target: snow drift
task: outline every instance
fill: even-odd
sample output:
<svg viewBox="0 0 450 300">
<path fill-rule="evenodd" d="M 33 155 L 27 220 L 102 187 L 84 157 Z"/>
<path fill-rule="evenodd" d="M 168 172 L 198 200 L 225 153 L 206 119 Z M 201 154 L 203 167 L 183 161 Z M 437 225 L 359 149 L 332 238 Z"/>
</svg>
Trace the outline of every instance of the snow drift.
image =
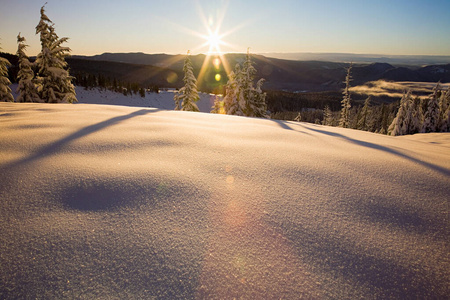
<svg viewBox="0 0 450 300">
<path fill-rule="evenodd" d="M 0 298 L 90 299 L 97 298 L 120 299 L 216 298 L 279 299 L 316 298 L 327 299 L 446 298 L 449 293 L 449 239 L 448 204 L 450 192 L 450 168 L 449 133 L 425 134 L 399 138 L 352 130 L 302 123 L 132 107 L 85 104 L 26 104 L 0 103 L 0 261 Z"/>
</svg>

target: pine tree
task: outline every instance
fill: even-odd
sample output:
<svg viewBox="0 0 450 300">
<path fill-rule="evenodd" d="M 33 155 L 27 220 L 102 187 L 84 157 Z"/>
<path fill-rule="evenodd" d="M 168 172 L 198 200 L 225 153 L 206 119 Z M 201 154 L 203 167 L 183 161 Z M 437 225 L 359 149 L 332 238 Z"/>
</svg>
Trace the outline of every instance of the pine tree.
<svg viewBox="0 0 450 300">
<path fill-rule="evenodd" d="M 225 96 L 223 100 L 224 104 L 224 108 L 227 114 L 232 115 L 244 116 L 243 109 L 240 104 L 242 101 L 243 96 L 242 91 L 241 69 L 239 64 L 236 64 L 235 71 L 232 71 L 228 76 L 228 81 L 225 87 Z"/>
<path fill-rule="evenodd" d="M 443 91 L 440 98 L 439 105 L 440 110 L 441 114 L 440 121 L 441 119 L 440 125 L 439 127 L 441 132 L 450 132 L 450 86 L 445 92 Z"/>
<path fill-rule="evenodd" d="M 408 113 L 409 123 L 407 123 L 407 130 L 408 134 L 414 134 L 419 132 L 421 128 L 422 124 L 422 117 L 423 119 L 420 101 L 419 97 L 416 96 L 413 100 L 412 96 L 409 100 L 409 106 Z"/>
<path fill-rule="evenodd" d="M 216 94 L 214 97 L 214 104 L 211 108 L 211 113 L 221 114 L 225 114 L 224 105 L 224 101 L 220 101 L 219 97 Z"/>
<path fill-rule="evenodd" d="M 370 95 L 365 101 L 364 105 L 359 115 L 358 121 L 357 124 L 357 129 L 367 131 L 369 126 L 368 121 L 368 119 L 370 114 L 369 107 L 371 99 Z"/>
<path fill-rule="evenodd" d="M 243 110 L 245 116 L 256 117 L 267 117 L 267 107 L 265 101 L 266 94 L 262 92 L 261 88 L 263 83 L 264 83 L 264 79 L 262 77 L 257 83 L 255 88 L 253 85 L 253 81 L 257 71 L 256 70 L 253 65 L 250 54 L 248 48 L 247 52 L 246 59 L 243 65 L 242 72 L 242 90 L 243 97 L 240 98 L 241 102 L 240 104 Z"/>
<path fill-rule="evenodd" d="M 139 90 L 139 93 L 142 98 L 145 98 L 145 92 L 144 88 L 141 87 Z"/>
<path fill-rule="evenodd" d="M 8 67 L 12 65 L 10 63 L 6 58 L 0 57 L 0 101 L 5 102 L 14 102 L 14 98 L 12 94 L 12 92 L 9 86 L 11 83 L 8 77 Z"/>
<path fill-rule="evenodd" d="M 411 92 L 409 89 L 408 92 L 404 94 L 400 101 L 400 105 L 396 116 L 392 122 L 388 129 L 388 134 L 395 136 L 408 134 L 405 125 L 405 119 L 407 118 L 408 104 L 409 100 L 411 97 Z"/>
<path fill-rule="evenodd" d="M 77 102 L 75 90 L 72 81 L 73 78 L 66 69 L 67 65 L 65 58 L 69 56 L 70 48 L 66 47 L 62 47 L 62 44 L 68 41 L 68 38 L 59 38 L 55 32 L 54 25 L 50 19 L 46 16 L 44 6 L 41 7 L 41 17 L 40 21 L 36 27 L 36 34 L 40 34 L 40 39 L 42 48 L 36 59 L 36 65 L 38 68 L 38 74 L 37 81 L 39 85 L 38 90 L 40 97 L 44 102 L 55 103 L 65 102 L 70 103 Z"/>
<path fill-rule="evenodd" d="M 339 123 L 339 126 L 344 128 L 348 128 L 350 124 L 350 115 L 351 101 L 351 97 L 349 89 L 350 89 L 351 73 L 352 65 L 351 63 L 347 70 L 347 73 L 345 81 L 346 86 L 343 92 L 343 100 L 340 102 L 342 103 L 341 116 Z"/>
<path fill-rule="evenodd" d="M 184 64 L 183 70 L 185 75 L 183 80 L 185 84 L 174 96 L 175 106 L 175 110 L 178 110 L 180 101 L 181 101 L 181 110 L 186 111 L 194 111 L 198 112 L 199 110 L 196 104 L 199 98 L 197 87 L 197 81 L 193 73 L 193 67 L 190 58 L 190 52 L 188 51 Z"/>
<path fill-rule="evenodd" d="M 381 109 L 380 124 L 379 134 L 386 134 L 388 133 L 389 115 L 388 109 L 386 107 L 383 102 Z"/>
<path fill-rule="evenodd" d="M 323 113 L 323 118 L 322 125 L 332 126 L 333 124 L 333 114 L 328 105 L 325 105 Z"/>
<path fill-rule="evenodd" d="M 435 132 L 440 128 L 438 128 L 440 121 L 439 99 L 440 89 L 440 84 L 438 83 L 433 90 L 432 94 L 429 96 L 428 101 L 427 109 L 424 114 L 423 118 L 423 122 L 421 130 L 422 133 Z"/>
<path fill-rule="evenodd" d="M 266 118 L 268 117 L 267 112 L 266 95 L 267 94 L 262 91 L 262 86 L 265 80 L 264 78 L 260 78 L 256 84 L 256 88 L 252 90 L 252 97 L 253 101 L 251 102 L 252 106 L 252 110 L 253 116 L 257 117 Z"/>
<path fill-rule="evenodd" d="M 17 37 L 18 47 L 17 54 L 19 62 L 19 70 L 17 78 L 18 80 L 18 86 L 17 90 L 18 96 L 16 100 L 18 102 L 41 102 L 35 85 L 33 81 L 34 77 L 34 73 L 32 69 L 32 65 L 29 60 L 27 55 L 25 53 L 25 49 L 29 46 L 25 44 L 25 38 L 20 36 L 20 32 Z"/>
<path fill-rule="evenodd" d="M 257 83 L 255 88 L 253 81 L 256 74 L 256 70 L 253 65 L 249 51 L 247 51 L 246 59 L 242 67 L 238 63 L 236 66 L 234 72 L 231 72 L 228 77 L 229 79 L 225 88 L 226 94 L 224 100 L 224 108 L 227 114 L 254 117 L 267 117 L 267 106 L 265 100 L 266 95 L 262 90 L 262 85 L 265 80 L 261 78 Z"/>
</svg>

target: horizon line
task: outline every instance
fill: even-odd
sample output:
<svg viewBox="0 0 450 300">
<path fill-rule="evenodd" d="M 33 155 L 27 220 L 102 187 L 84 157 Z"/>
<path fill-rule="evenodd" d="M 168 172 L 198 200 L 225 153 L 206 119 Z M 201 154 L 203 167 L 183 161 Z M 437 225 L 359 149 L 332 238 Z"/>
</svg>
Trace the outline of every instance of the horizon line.
<svg viewBox="0 0 450 300">
<path fill-rule="evenodd" d="M 294 55 L 298 54 L 315 55 L 347 55 L 364 56 L 387 57 L 445 57 L 450 57 L 450 55 L 436 54 L 394 54 L 372 53 L 364 53 L 342 52 L 255 52 L 250 54 L 265 55 L 269 55 L 273 54 L 282 55 Z M 117 52 L 106 51 L 101 53 L 93 54 L 71 54 L 71 56 L 93 56 L 105 54 L 139 54 L 156 55 L 160 54 L 169 55 L 187 55 L 184 53 L 156 52 L 149 53 L 141 51 Z M 228 52 L 213 53 L 207 52 L 201 52 L 190 55 L 215 55 L 238 54 L 246 54 L 246 52 L 236 52 L 230 51 Z"/>
</svg>

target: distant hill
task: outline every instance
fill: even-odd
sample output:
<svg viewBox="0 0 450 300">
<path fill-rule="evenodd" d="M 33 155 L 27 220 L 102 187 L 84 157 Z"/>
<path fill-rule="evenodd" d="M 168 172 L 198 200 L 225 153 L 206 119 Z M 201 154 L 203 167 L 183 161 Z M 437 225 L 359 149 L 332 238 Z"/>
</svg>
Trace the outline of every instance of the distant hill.
<svg viewBox="0 0 450 300">
<path fill-rule="evenodd" d="M 398 65 L 404 65 L 419 66 L 437 64 L 446 64 L 450 63 L 450 55 L 445 56 L 429 55 L 390 55 L 368 54 L 338 53 L 260 53 L 265 56 L 282 59 L 293 60 L 315 60 L 324 61 L 343 62 L 366 63 L 372 63 L 376 62 L 393 64 Z"/>
<path fill-rule="evenodd" d="M 66 59 L 73 75 L 82 74 L 88 74 L 101 75 L 124 82 L 136 82 L 143 86 L 156 85 L 163 87 L 179 87 L 182 83 L 181 70 L 174 71 L 174 70 L 167 68 L 163 68 L 151 65 L 126 63 L 113 61 L 107 61 L 84 59 L 71 57 Z"/>
<path fill-rule="evenodd" d="M 154 85 L 164 88 L 180 88 L 183 84 L 183 62 L 186 55 L 151 54 L 137 53 L 105 53 L 100 55 L 90 56 L 73 56 L 67 59 L 72 74 L 86 73 L 105 76 L 127 82 L 135 82 L 143 86 Z M 273 90 L 295 92 L 307 92 L 338 91 L 343 88 L 343 82 L 349 63 L 313 60 L 309 61 L 290 60 L 273 58 L 255 54 L 251 56 L 257 70 L 256 79 L 262 78 L 266 80 L 263 86 L 264 90 Z M 450 82 L 450 64 L 438 65 L 430 65 L 422 67 L 402 66 L 380 62 L 373 63 L 355 63 L 352 72 L 352 86 L 382 79 L 390 81 L 440 82 L 445 83 Z M 242 63 L 245 59 L 245 54 L 225 54 L 224 59 L 217 68 L 213 64 L 213 60 L 220 57 L 210 57 L 205 64 L 206 55 L 200 54 L 191 57 L 200 90 L 207 92 L 222 93 L 227 82 L 227 71 L 233 70 L 236 63 Z M 10 68 L 10 74 L 13 79 L 17 72 L 17 65 Z M 8 55 L 8 59 L 14 64 L 14 56 L 9 54 L 2 54 Z M 219 74 L 220 78 L 215 76 Z"/>
<path fill-rule="evenodd" d="M 185 56 L 181 55 L 130 53 L 104 53 L 104 54 L 87 57 L 75 56 L 68 60 L 72 69 L 77 71 L 98 72 L 108 76 L 114 76 L 122 80 L 130 80 L 144 84 L 154 83 L 164 87 L 182 87 L 182 69 Z M 282 90 L 294 92 L 307 91 L 333 91 L 340 90 L 349 64 L 341 62 L 317 61 L 304 61 L 280 59 L 257 55 L 251 55 L 258 73 L 256 78 L 266 78 L 264 88 L 268 90 Z M 354 85 L 381 79 L 396 81 L 450 82 L 450 64 L 421 67 L 408 67 L 376 62 L 369 64 L 355 64 L 352 73 Z M 223 87 L 227 81 L 227 73 L 222 63 L 217 69 L 213 66 L 212 62 L 215 57 L 211 57 L 203 75 L 198 84 L 200 88 L 205 91 L 223 92 Z M 232 71 L 235 65 L 244 61 L 246 54 L 225 54 L 224 58 Z M 197 78 L 205 61 L 206 55 L 201 54 L 191 56 Z M 215 74 L 221 74 L 221 80 L 215 81 Z"/>
</svg>

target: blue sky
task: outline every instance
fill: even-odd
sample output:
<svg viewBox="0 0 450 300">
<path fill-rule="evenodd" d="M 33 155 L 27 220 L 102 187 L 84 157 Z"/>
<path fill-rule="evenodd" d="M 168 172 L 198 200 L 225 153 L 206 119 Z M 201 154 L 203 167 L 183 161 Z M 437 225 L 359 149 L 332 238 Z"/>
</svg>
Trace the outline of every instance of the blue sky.
<svg viewBox="0 0 450 300">
<path fill-rule="evenodd" d="M 214 31 L 220 24 L 219 35 L 224 34 L 220 48 L 223 52 L 245 52 L 248 46 L 253 53 L 283 52 L 312 52 L 402 55 L 450 55 L 450 1 L 386 0 L 373 1 L 359 0 L 276 0 L 228 0 L 141 0 L 137 1 L 95 0 L 47 0 L 46 13 L 55 24 L 56 32 L 60 37 L 66 36 L 70 38 L 68 45 L 72 50 L 72 54 L 92 55 L 107 52 L 184 53 L 189 49 L 194 53 L 206 53 L 209 45 L 204 45 L 207 40 L 200 35 L 208 35 L 208 27 Z M 35 35 L 35 28 L 40 18 L 39 9 L 46 1 L 26 0 L 0 0 L 0 42 L 4 52 L 16 53 L 16 37 L 19 32 L 28 39 L 30 57 L 40 51 L 39 37 Z"/>
</svg>

